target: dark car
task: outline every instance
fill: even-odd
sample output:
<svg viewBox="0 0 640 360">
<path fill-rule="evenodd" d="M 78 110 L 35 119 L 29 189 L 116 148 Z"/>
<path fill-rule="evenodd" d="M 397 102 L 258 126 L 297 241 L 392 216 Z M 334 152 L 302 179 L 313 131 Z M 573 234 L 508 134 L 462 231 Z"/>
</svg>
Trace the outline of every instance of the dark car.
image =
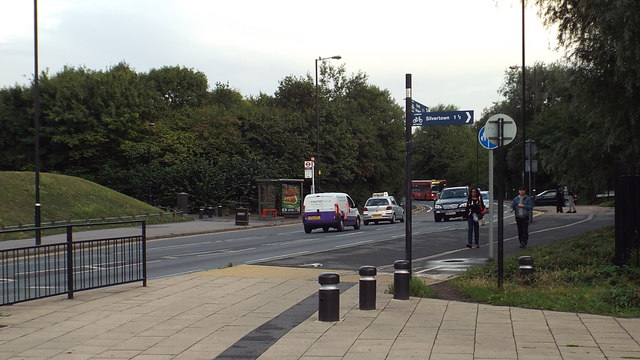
<svg viewBox="0 0 640 360">
<path fill-rule="evenodd" d="M 466 205 L 469 191 L 467 187 L 449 187 L 443 189 L 436 200 L 434 207 L 434 219 L 437 223 L 443 220 L 447 221 L 451 218 L 465 218 L 466 214 Z"/>
<path fill-rule="evenodd" d="M 555 189 L 549 189 L 551 190 L 546 190 L 536 195 L 534 204 L 536 205 L 534 206 L 556 206 L 556 196 L 557 190 Z M 568 206 L 566 199 L 563 203 L 563 206 Z"/>
</svg>

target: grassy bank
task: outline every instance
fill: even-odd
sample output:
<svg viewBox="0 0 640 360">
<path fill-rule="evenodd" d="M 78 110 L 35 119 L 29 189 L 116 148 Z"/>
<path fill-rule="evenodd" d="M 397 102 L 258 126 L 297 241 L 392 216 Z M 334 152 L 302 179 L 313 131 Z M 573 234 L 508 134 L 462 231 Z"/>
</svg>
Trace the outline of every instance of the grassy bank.
<svg viewBox="0 0 640 360">
<path fill-rule="evenodd" d="M 43 223 L 92 219 L 100 219 L 126 217 L 149 214 L 160 214 L 162 210 L 92 182 L 80 178 L 56 174 L 40 173 L 40 184 L 41 222 Z M 0 226 L 10 226 L 30 224 L 34 224 L 34 205 L 35 201 L 34 174 L 30 172 L 12 172 L 6 171 L 0 173 Z M 157 223 L 183 220 L 170 216 L 144 218 L 150 223 Z"/>
<path fill-rule="evenodd" d="M 449 283 L 460 289 L 469 300 L 489 304 L 541 309 L 610 315 L 626 317 L 640 317 L 640 270 L 634 257 L 631 266 L 616 267 L 612 262 L 614 254 L 614 227 L 610 227 L 579 235 L 544 246 L 530 248 L 514 256 L 506 257 L 504 263 L 503 290 L 497 287 L 497 266 L 495 262 L 470 269 Z M 535 266 L 534 274 L 525 276 L 518 273 L 518 256 L 531 255 Z"/>
</svg>

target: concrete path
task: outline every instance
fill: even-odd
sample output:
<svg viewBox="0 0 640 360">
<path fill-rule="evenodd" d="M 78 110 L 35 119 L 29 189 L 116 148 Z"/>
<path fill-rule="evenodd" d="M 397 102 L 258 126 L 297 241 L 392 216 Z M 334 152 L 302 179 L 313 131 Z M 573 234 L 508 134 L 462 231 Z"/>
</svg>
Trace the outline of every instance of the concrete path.
<svg viewBox="0 0 640 360">
<path fill-rule="evenodd" d="M 376 310 L 359 310 L 357 276 L 342 272 L 342 282 L 354 284 L 340 296 L 340 322 L 319 322 L 317 312 L 318 270 L 243 265 L 235 267 L 153 280 L 146 287 L 130 284 L 76 293 L 73 300 L 61 296 L 0 307 L 0 360 L 74 359 L 258 359 L 262 360 L 397 359 L 529 359 L 552 360 L 629 359 L 640 358 L 640 319 L 627 319 L 604 316 L 536 310 L 429 299 L 394 300 L 386 291 L 390 277 L 380 276 L 378 281 Z M 289 314 L 288 310 L 305 301 L 312 306 L 302 317 Z"/>
</svg>

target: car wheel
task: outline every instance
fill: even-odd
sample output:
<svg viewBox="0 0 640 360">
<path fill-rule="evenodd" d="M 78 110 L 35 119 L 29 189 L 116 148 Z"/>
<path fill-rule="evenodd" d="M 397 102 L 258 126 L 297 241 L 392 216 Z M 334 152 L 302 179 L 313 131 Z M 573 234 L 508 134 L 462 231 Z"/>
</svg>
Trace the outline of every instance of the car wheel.
<svg viewBox="0 0 640 360">
<path fill-rule="evenodd" d="M 438 216 L 434 216 L 435 223 L 436 222 L 440 222 L 442 221 L 442 217 Z"/>
<path fill-rule="evenodd" d="M 304 229 L 305 233 L 309 234 L 309 233 L 313 232 L 312 231 L 311 227 L 307 226 L 304 226 Z"/>
<path fill-rule="evenodd" d="M 400 222 L 404 223 L 405 219 L 405 215 L 403 213 L 403 216 L 400 220 Z"/>
<path fill-rule="evenodd" d="M 390 220 L 390 224 L 394 224 L 396 220 L 395 212 L 393 215 L 392 213 L 392 216 Z"/>
<path fill-rule="evenodd" d="M 450 221 L 449 220 L 449 218 L 445 216 L 444 215 L 443 220 L 446 222 Z"/>
<path fill-rule="evenodd" d="M 378 222 L 378 221 L 374 221 L 374 222 L 377 226 Z"/>
<path fill-rule="evenodd" d="M 369 221 L 365 220 L 364 223 L 365 227 L 367 225 L 369 225 Z"/>
<path fill-rule="evenodd" d="M 342 231 L 344 230 L 344 222 L 342 218 L 341 217 L 336 227 L 337 231 L 341 232 Z"/>
<path fill-rule="evenodd" d="M 359 216 L 358 218 L 357 216 L 356 221 L 353 227 L 354 227 L 354 230 L 359 230 L 361 226 L 361 220 Z"/>
<path fill-rule="evenodd" d="M 327 226 L 323 226 L 325 227 L 322 227 L 323 232 L 328 232 L 329 231 L 329 227 Z"/>
</svg>

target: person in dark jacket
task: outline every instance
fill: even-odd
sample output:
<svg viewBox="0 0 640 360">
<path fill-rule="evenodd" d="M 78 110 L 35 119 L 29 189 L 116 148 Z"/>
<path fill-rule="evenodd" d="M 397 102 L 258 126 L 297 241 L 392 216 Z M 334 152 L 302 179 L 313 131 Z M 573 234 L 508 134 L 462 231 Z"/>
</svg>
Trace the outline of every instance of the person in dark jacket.
<svg viewBox="0 0 640 360">
<path fill-rule="evenodd" d="M 564 195 L 562 187 L 559 187 L 556 192 L 555 198 L 556 202 L 556 212 L 559 213 L 563 213 L 563 209 L 565 202 Z"/>
<path fill-rule="evenodd" d="M 518 236 L 521 248 L 525 248 L 528 243 L 528 237 L 529 213 L 533 208 L 533 201 L 527 194 L 526 187 L 522 186 L 519 189 L 519 194 L 513 200 L 509 208 L 508 212 L 514 212 L 518 231 Z"/>
<path fill-rule="evenodd" d="M 479 248 L 479 222 L 482 218 L 484 214 L 485 206 L 479 189 L 475 188 L 471 188 L 469 192 L 466 208 L 466 217 L 468 224 L 468 242 L 467 247 L 470 248 L 472 247 Z M 475 241 L 472 243 L 475 235 Z"/>
</svg>

